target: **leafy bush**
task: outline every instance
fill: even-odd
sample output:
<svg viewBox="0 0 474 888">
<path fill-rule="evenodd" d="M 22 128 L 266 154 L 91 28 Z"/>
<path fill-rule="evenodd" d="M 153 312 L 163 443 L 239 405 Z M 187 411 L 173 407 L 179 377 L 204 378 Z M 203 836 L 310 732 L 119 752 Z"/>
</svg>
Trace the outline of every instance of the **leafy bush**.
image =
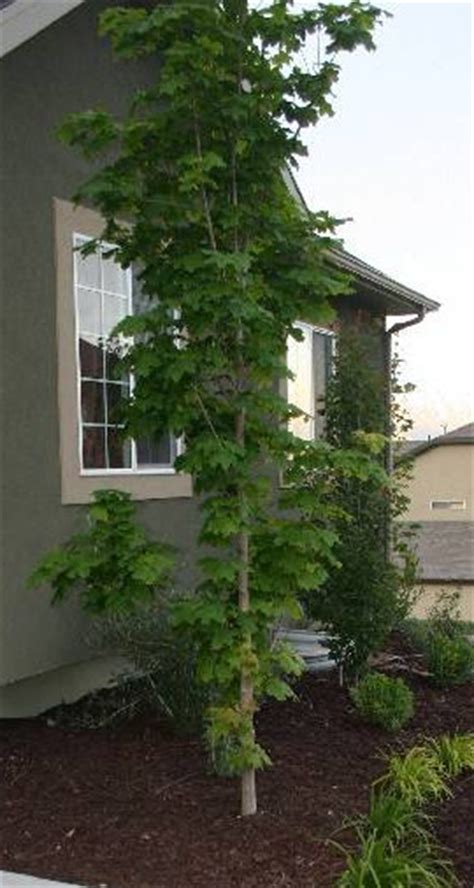
<svg viewBox="0 0 474 888">
<path fill-rule="evenodd" d="M 431 747 L 437 757 L 444 772 L 448 777 L 453 778 L 457 777 L 463 770 L 474 770 L 474 733 L 469 734 L 449 736 L 446 735 L 430 742 Z"/>
<path fill-rule="evenodd" d="M 461 634 L 463 625 L 461 621 L 460 600 L 460 592 L 457 590 L 449 590 L 443 589 L 438 595 L 428 614 L 428 627 L 431 632 L 435 634 L 442 634 L 451 637 L 456 637 Z"/>
<path fill-rule="evenodd" d="M 137 679 L 137 692 L 164 717 L 176 733 L 186 735 L 195 735 L 203 730 L 205 710 L 210 701 L 210 690 L 199 682 L 196 675 L 197 653 L 196 647 L 189 635 L 173 626 L 170 616 L 169 603 L 163 602 L 157 606 L 139 610 L 133 614 L 114 616 L 102 620 L 96 628 L 96 637 L 100 645 L 124 656 L 132 662 L 136 669 L 135 673 L 123 675 L 121 680 L 129 689 Z"/>
<path fill-rule="evenodd" d="M 111 490 L 99 490 L 94 492 L 94 501 L 88 510 L 88 530 L 75 535 L 62 546 L 45 555 L 29 580 L 30 587 L 48 583 L 53 587 L 53 604 L 63 601 L 71 591 L 77 591 L 83 608 L 87 613 L 95 614 L 125 613 L 144 603 L 152 601 L 157 591 L 168 584 L 174 559 L 169 546 L 150 541 L 145 531 L 135 520 L 135 508 L 128 493 Z"/>
<path fill-rule="evenodd" d="M 379 673 L 373 672 L 368 674 L 350 691 L 351 697 L 358 711 L 370 721 L 391 731 L 395 731 L 402 727 L 414 714 L 414 696 L 412 692 L 401 678 L 394 679 Z"/>
<path fill-rule="evenodd" d="M 430 635 L 426 645 L 426 658 L 428 668 L 432 675 L 434 683 L 440 687 L 445 687 L 463 683 L 473 676 L 474 668 L 474 648 L 464 637 L 452 637 L 442 633 L 438 632 Z"/>
<path fill-rule="evenodd" d="M 440 687 L 446 687 L 462 683 L 474 676 L 474 648 L 464 636 L 468 626 L 460 620 L 459 600 L 460 596 L 458 591 L 445 591 L 441 592 L 430 611 L 426 620 L 409 620 L 405 622 L 404 628 L 412 644 L 423 654 L 434 683 Z"/>
</svg>

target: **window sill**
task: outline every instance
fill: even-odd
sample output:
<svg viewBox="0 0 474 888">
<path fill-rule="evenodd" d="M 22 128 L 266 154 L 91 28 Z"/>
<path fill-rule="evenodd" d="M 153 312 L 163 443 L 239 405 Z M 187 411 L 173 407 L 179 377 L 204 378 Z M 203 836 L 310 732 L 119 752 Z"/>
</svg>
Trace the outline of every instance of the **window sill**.
<svg viewBox="0 0 474 888">
<path fill-rule="evenodd" d="M 139 476 L 144 476 L 148 477 L 152 476 L 167 476 L 176 477 L 177 473 L 173 467 L 154 467 L 138 469 L 116 468 L 118 469 L 83 469 L 80 473 L 80 477 L 102 477 L 106 478 L 115 477 L 120 477 L 133 478 Z"/>
<path fill-rule="evenodd" d="M 98 489 L 109 489 L 118 490 L 129 493 L 133 500 L 151 500 L 189 498 L 193 497 L 192 481 L 191 476 L 174 472 L 160 473 L 153 472 L 137 473 L 133 472 L 127 473 L 119 472 L 104 473 L 100 471 L 87 474 L 69 476 L 63 472 L 62 485 L 62 504 L 86 504 L 93 501 L 93 492 Z"/>
</svg>

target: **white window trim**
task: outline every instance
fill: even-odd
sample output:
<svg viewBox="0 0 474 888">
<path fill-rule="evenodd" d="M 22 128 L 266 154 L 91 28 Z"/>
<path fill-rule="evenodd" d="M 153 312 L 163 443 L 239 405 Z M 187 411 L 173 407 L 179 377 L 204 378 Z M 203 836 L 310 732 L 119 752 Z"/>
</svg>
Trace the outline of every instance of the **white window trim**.
<svg viewBox="0 0 474 888">
<path fill-rule="evenodd" d="M 82 232 L 90 238 L 100 238 L 104 228 L 104 220 L 95 211 L 55 198 L 53 202 L 55 229 L 55 247 L 57 294 L 57 367 L 58 423 L 60 466 L 60 495 L 62 504 L 90 503 L 98 486 L 129 492 L 133 500 L 146 500 L 188 498 L 193 497 L 192 477 L 171 468 L 164 471 L 151 467 L 135 472 L 129 469 L 89 469 L 82 473 L 79 449 L 79 416 L 75 297 L 74 276 L 74 258 L 71 246 L 73 232 Z"/>
</svg>

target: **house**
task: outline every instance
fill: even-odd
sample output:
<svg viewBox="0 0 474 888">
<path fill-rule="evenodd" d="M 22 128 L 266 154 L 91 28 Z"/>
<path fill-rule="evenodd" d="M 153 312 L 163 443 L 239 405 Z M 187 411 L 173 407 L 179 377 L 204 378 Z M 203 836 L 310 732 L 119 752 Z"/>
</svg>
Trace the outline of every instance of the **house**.
<svg viewBox="0 0 474 888">
<path fill-rule="evenodd" d="M 4 125 L 2 129 L 2 295 L 4 314 L 1 348 L 6 382 L 2 407 L 2 580 L 1 599 L 0 712 L 5 716 L 30 715 L 65 699 L 72 699 L 104 681 L 115 664 L 92 658 L 84 639 L 88 624 L 73 602 L 53 610 L 47 591 L 26 589 L 26 580 L 42 554 L 66 540 L 83 525 L 84 505 L 99 486 L 129 491 L 139 503 L 139 516 L 152 534 L 179 546 L 178 582 L 185 586 L 192 578 L 198 513 L 190 478 L 175 473 L 172 462 L 178 442 L 166 437 L 157 449 L 144 442 L 119 443 L 109 409 L 121 393 L 98 343 L 123 315 L 134 309 L 133 271 L 124 272 L 105 257 L 82 259 L 72 248 L 82 240 L 99 235 L 103 227 L 97 213 L 84 206 L 74 211 L 70 197 L 88 173 L 84 162 L 55 139 L 55 129 L 69 112 L 103 106 L 118 115 L 124 112 L 133 89 L 156 78 L 159 64 L 151 59 L 115 64 L 109 46 L 97 37 L 97 14 L 118 0 L 2 0 L 1 88 Z M 372 335 L 374 361 L 385 368 L 390 350 L 390 334 L 386 332 L 386 316 L 408 317 L 413 324 L 438 305 L 354 257 L 338 251 L 332 255 L 333 262 L 354 274 L 355 292 L 340 302 L 340 322 L 358 321 Z M 298 385 L 304 405 L 316 417 L 316 400 L 324 391 L 330 330 L 304 326 L 305 338 L 297 357 Z M 305 429 L 307 434 L 318 434 L 316 420 Z"/>
<path fill-rule="evenodd" d="M 440 436 L 425 441 L 407 442 L 403 455 L 413 461 L 413 475 L 407 492 L 411 503 L 403 518 L 418 525 L 416 538 L 419 563 L 419 582 L 423 591 L 415 610 L 415 615 L 424 616 L 442 592 L 458 591 L 460 595 L 460 610 L 464 619 L 474 621 L 474 421 Z"/>
</svg>

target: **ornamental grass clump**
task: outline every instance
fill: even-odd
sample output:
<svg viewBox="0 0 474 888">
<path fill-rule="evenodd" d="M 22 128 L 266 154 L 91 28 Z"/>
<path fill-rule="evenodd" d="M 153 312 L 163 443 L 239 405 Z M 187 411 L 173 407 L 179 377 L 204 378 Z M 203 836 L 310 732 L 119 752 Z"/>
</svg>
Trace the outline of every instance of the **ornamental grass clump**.
<svg viewBox="0 0 474 888">
<path fill-rule="evenodd" d="M 338 888 L 423 888 L 451 888 L 458 884 L 448 861 L 444 860 L 434 848 L 410 850 L 400 849 L 389 852 L 386 842 L 372 834 L 366 837 L 362 836 L 360 851 L 356 854 L 347 856 L 347 867 L 337 883 Z"/>
<path fill-rule="evenodd" d="M 373 832 L 377 838 L 386 841 L 392 848 L 397 846 L 409 836 L 416 836 L 418 842 L 426 839 L 428 834 L 429 818 L 420 812 L 415 813 L 414 808 L 410 800 L 397 794 L 396 791 L 381 791 L 376 789 L 372 790 L 369 814 L 360 818 L 360 828 Z"/>
<path fill-rule="evenodd" d="M 377 672 L 367 674 L 358 684 L 351 689 L 350 694 L 356 708 L 361 715 L 369 721 L 390 731 L 397 731 L 407 723 L 414 713 L 414 694 L 401 678 L 393 678 Z"/>
<path fill-rule="evenodd" d="M 442 765 L 434 750 L 429 746 L 415 746 L 404 755 L 395 755 L 390 758 L 387 773 L 378 781 L 378 785 L 386 791 L 392 791 L 412 805 L 421 806 L 428 802 L 443 799 L 451 794 Z"/>
<path fill-rule="evenodd" d="M 446 735 L 434 740 L 430 741 L 430 745 L 439 762 L 441 767 L 446 775 L 450 778 L 455 778 L 461 774 L 464 770 L 470 770 L 474 771 L 474 733 L 469 734 L 448 736 L 450 735 Z"/>
<path fill-rule="evenodd" d="M 346 855 L 346 868 L 337 882 L 338 888 L 453 888 L 459 884 L 450 861 L 445 858 L 444 851 L 434 838 L 432 830 L 432 818 L 424 810 L 427 803 L 441 800 L 451 793 L 446 781 L 458 775 L 465 769 L 474 770 L 474 734 L 445 736 L 413 748 L 404 755 L 395 755 L 390 758 L 387 773 L 373 784 L 369 813 L 345 824 L 353 828 L 359 844 L 357 852 L 336 846 Z"/>
</svg>

